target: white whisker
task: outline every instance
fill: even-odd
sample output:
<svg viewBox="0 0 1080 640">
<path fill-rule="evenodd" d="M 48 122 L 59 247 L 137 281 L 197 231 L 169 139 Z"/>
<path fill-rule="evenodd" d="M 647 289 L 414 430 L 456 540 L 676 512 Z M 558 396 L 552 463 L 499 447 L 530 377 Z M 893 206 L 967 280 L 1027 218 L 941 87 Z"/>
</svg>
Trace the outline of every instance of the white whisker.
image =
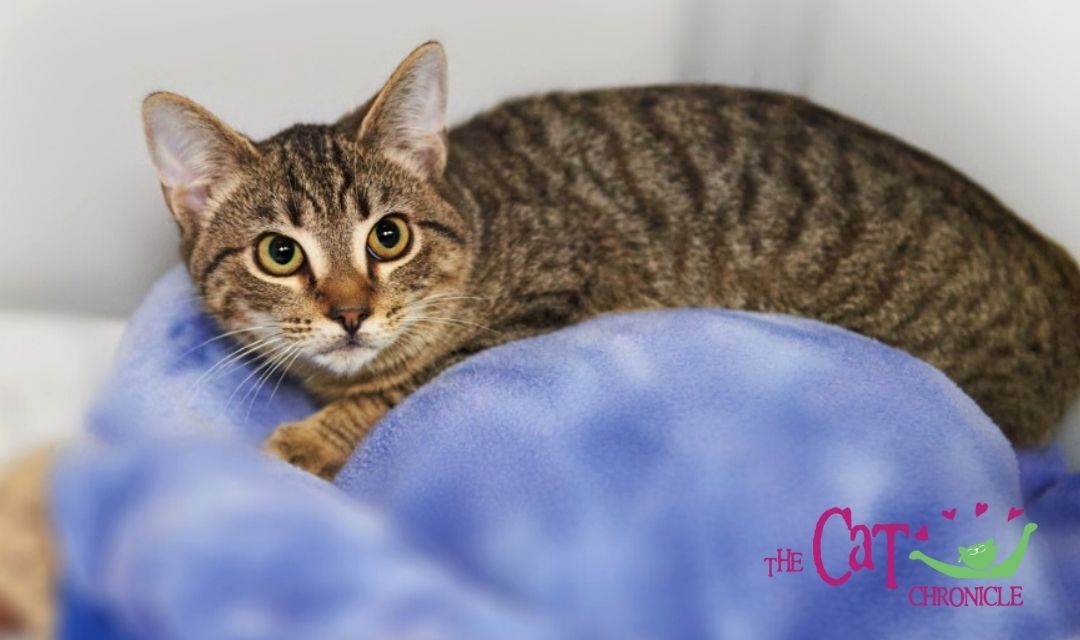
<svg viewBox="0 0 1080 640">
<path fill-rule="evenodd" d="M 277 369 L 286 362 L 299 347 L 291 345 L 272 359 L 273 365 L 261 375 L 257 385 L 253 386 L 252 390 L 246 393 L 241 402 L 242 403 L 250 396 L 250 401 L 244 419 L 245 423 L 249 420 L 251 412 L 258 397 L 259 392 L 264 385 L 272 376 Z"/>
<path fill-rule="evenodd" d="M 244 358 L 261 348 L 274 344 L 281 340 L 280 334 L 276 334 L 239 348 L 228 354 L 200 375 L 189 388 L 189 393 L 195 393 L 199 385 L 205 381 L 209 381 L 221 374 L 233 371 L 236 367 L 229 369 L 230 365 L 239 362 L 242 366 Z"/>
<path fill-rule="evenodd" d="M 451 318 L 432 316 L 414 316 L 407 319 L 411 322 L 429 322 L 436 323 L 440 322 L 448 324 L 455 324 L 474 327 L 494 333 L 500 333 L 500 332 L 485 325 L 469 321 Z"/>
<path fill-rule="evenodd" d="M 195 351 L 209 344 L 228 337 L 239 334 L 258 331 L 263 329 L 272 328 L 270 325 L 260 325 L 256 326 L 238 329 L 220 334 L 216 336 L 204 341 L 197 345 L 189 349 L 176 358 L 176 362 L 178 362 Z"/>
<path fill-rule="evenodd" d="M 239 383 L 227 400 L 225 407 L 227 411 L 236 395 L 253 377 L 257 375 L 273 362 L 273 360 L 283 349 L 287 349 L 291 346 L 288 344 L 284 345 L 278 345 L 268 352 L 259 356 L 266 360 L 252 371 Z"/>
<path fill-rule="evenodd" d="M 288 372 L 291 367 L 302 354 L 303 348 L 298 346 L 295 350 L 291 358 L 281 372 L 276 383 L 273 388 L 268 400 L 267 399 L 267 404 L 271 403 L 277 391 Z"/>
</svg>

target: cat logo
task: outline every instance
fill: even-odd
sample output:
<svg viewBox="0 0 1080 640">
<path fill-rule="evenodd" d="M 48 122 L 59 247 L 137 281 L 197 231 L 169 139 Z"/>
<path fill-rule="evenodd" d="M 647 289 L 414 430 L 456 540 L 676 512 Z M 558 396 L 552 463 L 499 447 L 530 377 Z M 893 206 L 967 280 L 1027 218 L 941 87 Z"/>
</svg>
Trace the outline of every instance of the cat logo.
<svg viewBox="0 0 1080 640">
<path fill-rule="evenodd" d="M 1008 558 L 994 566 L 998 549 L 993 538 L 967 547 L 958 547 L 959 558 L 957 562 L 962 564 L 950 564 L 931 557 L 918 550 L 910 552 L 909 559 L 923 562 L 936 571 L 953 578 L 966 579 L 981 579 L 1010 578 L 1015 574 L 1026 552 L 1031 534 L 1038 528 L 1036 523 L 1027 523 L 1024 528 L 1018 544 Z"/>
</svg>

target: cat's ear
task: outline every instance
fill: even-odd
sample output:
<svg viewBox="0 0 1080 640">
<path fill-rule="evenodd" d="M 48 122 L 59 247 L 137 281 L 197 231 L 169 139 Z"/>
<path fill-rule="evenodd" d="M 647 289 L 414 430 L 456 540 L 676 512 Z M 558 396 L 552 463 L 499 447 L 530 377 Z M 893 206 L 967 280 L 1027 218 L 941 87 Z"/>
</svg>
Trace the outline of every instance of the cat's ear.
<svg viewBox="0 0 1080 640">
<path fill-rule="evenodd" d="M 166 92 L 150 94 L 143 102 L 143 118 L 148 148 L 159 178 L 167 205 L 173 213 L 185 236 L 190 235 L 207 223 L 211 214 L 210 208 L 211 198 L 234 183 L 245 165 L 255 160 L 258 155 L 251 141 L 233 130 L 208 111 L 184 97 Z"/>
<path fill-rule="evenodd" d="M 361 143 L 373 144 L 393 160 L 425 178 L 439 177 L 445 168 L 447 156 L 447 62 L 443 47 L 438 42 L 428 42 L 414 50 L 398 67 L 364 112 L 356 135 Z"/>
</svg>

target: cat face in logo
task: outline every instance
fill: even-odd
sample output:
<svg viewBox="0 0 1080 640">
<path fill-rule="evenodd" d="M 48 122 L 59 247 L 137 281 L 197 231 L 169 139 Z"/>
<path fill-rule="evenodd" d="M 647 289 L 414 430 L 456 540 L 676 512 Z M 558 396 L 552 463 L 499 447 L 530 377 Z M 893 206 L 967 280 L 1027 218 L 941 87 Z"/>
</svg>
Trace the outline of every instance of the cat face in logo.
<svg viewBox="0 0 1080 640">
<path fill-rule="evenodd" d="M 989 569 L 993 564 L 996 558 L 997 548 L 992 538 L 982 542 L 966 547 L 958 547 L 959 556 L 958 560 L 967 566 L 978 570 Z"/>
<path fill-rule="evenodd" d="M 446 161 L 446 61 L 441 47 L 434 43 L 421 47 L 404 61 L 376 97 L 332 126 L 296 125 L 259 144 L 236 132 L 201 107 L 183 97 L 165 93 L 151 94 L 144 103 L 144 119 L 149 148 L 168 204 L 181 230 L 183 255 L 206 306 L 226 329 L 261 353 L 269 361 L 283 364 L 301 360 L 326 373 L 349 376 L 377 362 L 396 367 L 458 327 L 453 318 L 470 270 L 469 227 L 442 195 L 442 174 Z"/>
</svg>

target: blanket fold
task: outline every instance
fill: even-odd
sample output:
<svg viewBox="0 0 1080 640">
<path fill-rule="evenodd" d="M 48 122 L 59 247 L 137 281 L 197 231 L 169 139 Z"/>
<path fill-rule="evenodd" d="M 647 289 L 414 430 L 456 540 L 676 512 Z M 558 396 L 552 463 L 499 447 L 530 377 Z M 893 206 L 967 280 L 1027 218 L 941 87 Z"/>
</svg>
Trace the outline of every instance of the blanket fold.
<svg viewBox="0 0 1080 640">
<path fill-rule="evenodd" d="M 187 276 L 177 269 L 161 280 L 132 322 L 113 376 L 88 423 L 102 444 L 67 451 L 54 479 L 55 520 L 65 559 L 66 638 L 363 638 L 367 637 L 532 638 L 850 637 L 1064 637 L 1080 629 L 1074 606 L 1080 587 L 1080 482 L 1066 473 L 1055 449 L 1015 453 L 989 419 L 940 372 L 904 353 L 843 330 L 807 320 L 715 310 L 681 310 L 612 316 L 483 352 L 450 369 L 403 402 L 378 425 L 332 486 L 305 476 L 252 450 L 277 423 L 303 417 L 313 403 L 289 380 L 255 386 L 251 362 L 225 360 L 235 347 L 200 313 Z M 958 550 L 993 540 L 999 563 L 1013 551 L 1029 521 L 1038 524 L 1021 561 L 1009 577 L 979 580 L 954 579 L 909 556 L 913 551 L 959 567 Z"/>
</svg>

